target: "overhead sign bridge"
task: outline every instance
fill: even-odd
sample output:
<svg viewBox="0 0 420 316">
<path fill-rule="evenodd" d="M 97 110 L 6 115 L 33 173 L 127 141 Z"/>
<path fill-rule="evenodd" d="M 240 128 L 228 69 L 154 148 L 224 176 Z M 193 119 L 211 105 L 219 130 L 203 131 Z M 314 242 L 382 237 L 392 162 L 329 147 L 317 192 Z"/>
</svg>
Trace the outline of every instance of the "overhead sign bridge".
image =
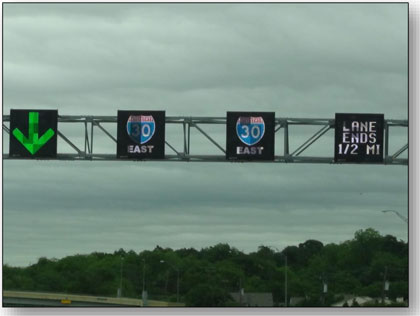
<svg viewBox="0 0 420 316">
<path fill-rule="evenodd" d="M 334 119 L 294 118 L 275 117 L 273 112 L 228 112 L 226 117 L 205 117 L 165 116 L 165 111 L 118 111 L 118 116 L 88 116 L 58 115 L 58 111 L 48 110 L 11 110 L 11 115 L 3 115 L 3 130 L 9 134 L 9 153 L 3 153 L 3 159 L 38 159 L 100 161 L 154 160 L 158 161 L 227 162 L 320 163 L 328 164 L 353 163 L 396 165 L 408 165 L 408 159 L 400 157 L 408 148 L 408 144 L 391 144 L 396 138 L 391 135 L 399 128 L 398 135 L 408 135 L 408 120 L 384 119 L 383 114 L 343 114 L 337 113 Z M 306 155 L 308 148 L 313 147 L 330 129 L 335 131 L 329 148 L 324 144 L 321 148 L 322 155 Z M 207 150 L 210 154 L 192 154 L 191 132 L 201 135 L 200 146 L 208 144 Z M 99 136 L 110 140 L 115 144 L 108 146 L 105 153 L 103 146 L 94 147 L 94 138 Z M 82 146 L 73 140 L 74 131 L 78 131 L 84 141 Z M 57 152 L 57 143 L 67 146 L 69 152 Z M 68 124 L 73 124 L 73 132 L 66 135 L 63 127 Z M 180 127 L 173 132 L 167 132 L 171 124 Z M 301 141 L 299 146 L 290 146 L 291 142 Z M 309 132 L 305 126 L 314 126 L 314 131 Z M 398 137 L 398 141 L 408 142 L 404 137 Z M 405 129 L 405 134 L 401 134 L 401 128 Z M 207 130 L 211 126 L 212 132 Z"/>
</svg>

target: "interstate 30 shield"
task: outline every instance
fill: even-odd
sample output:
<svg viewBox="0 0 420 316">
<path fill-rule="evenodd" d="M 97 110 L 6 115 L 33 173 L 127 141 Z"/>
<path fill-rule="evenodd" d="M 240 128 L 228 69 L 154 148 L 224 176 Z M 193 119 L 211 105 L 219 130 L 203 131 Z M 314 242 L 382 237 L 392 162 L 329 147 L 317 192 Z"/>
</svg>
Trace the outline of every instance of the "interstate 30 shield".
<svg viewBox="0 0 420 316">
<path fill-rule="evenodd" d="M 240 116 L 237 121 L 236 128 L 236 132 L 240 140 L 246 145 L 251 146 L 256 144 L 263 138 L 265 131 L 265 125 L 264 120 L 261 116 L 257 117 L 251 116 Z"/>
<path fill-rule="evenodd" d="M 135 160 L 152 159 L 165 159 L 165 111 L 125 111 L 119 110 L 117 120 L 118 124 L 117 129 L 117 159 L 131 159 Z"/>
<path fill-rule="evenodd" d="M 274 160 L 274 143 L 275 135 L 274 131 L 275 127 L 275 112 L 232 112 L 228 111 L 226 119 L 226 159 L 231 160 L 247 161 L 266 160 Z"/>
<path fill-rule="evenodd" d="M 156 124 L 154 119 L 152 115 L 131 115 L 127 121 L 127 132 L 130 138 L 135 142 L 139 144 L 144 144 L 148 142 L 153 136 L 156 128 Z"/>
</svg>

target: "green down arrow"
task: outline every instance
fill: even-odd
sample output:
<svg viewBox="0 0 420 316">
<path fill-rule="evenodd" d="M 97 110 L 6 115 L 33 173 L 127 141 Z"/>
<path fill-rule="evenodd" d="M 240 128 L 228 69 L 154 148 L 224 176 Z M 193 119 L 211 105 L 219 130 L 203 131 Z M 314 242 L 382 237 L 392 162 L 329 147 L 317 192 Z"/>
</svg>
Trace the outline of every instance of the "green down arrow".
<svg viewBox="0 0 420 316">
<path fill-rule="evenodd" d="M 27 150 L 33 155 L 44 145 L 53 137 L 54 133 L 53 129 L 49 128 L 39 139 L 38 133 L 39 123 L 39 112 L 29 112 L 29 133 L 28 138 L 24 136 L 22 132 L 17 128 L 14 129 L 12 133 Z"/>
</svg>

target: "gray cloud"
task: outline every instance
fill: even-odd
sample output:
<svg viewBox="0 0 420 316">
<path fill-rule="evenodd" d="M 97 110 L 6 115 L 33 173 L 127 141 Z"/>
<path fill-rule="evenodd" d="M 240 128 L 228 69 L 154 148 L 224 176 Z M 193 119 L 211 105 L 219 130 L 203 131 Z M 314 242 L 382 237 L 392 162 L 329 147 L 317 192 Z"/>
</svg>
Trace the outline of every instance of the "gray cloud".
<svg viewBox="0 0 420 316">
<path fill-rule="evenodd" d="M 214 109 L 205 109 L 204 104 L 221 109 L 260 107 L 278 111 L 315 116 L 331 115 L 331 106 L 338 110 L 351 106 L 359 111 L 367 106 L 385 106 L 397 100 L 406 100 L 406 44 L 405 11 L 403 6 L 325 6 L 247 5 L 191 5 L 179 6 L 169 5 L 134 5 L 129 9 L 123 6 L 97 5 L 87 10 L 85 5 L 27 6 L 25 15 L 7 15 L 20 5 L 10 5 L 5 7 L 4 38 L 4 72 L 6 109 L 24 88 L 27 101 L 32 96 L 45 105 L 68 110 L 93 113 L 93 104 L 114 115 L 116 106 L 134 108 L 141 102 L 153 107 L 165 107 L 171 112 L 205 112 L 213 115 Z M 91 16 L 87 12 L 96 8 L 98 13 Z M 343 94 L 348 104 L 341 106 Z M 214 94 L 214 100 L 208 99 L 208 94 Z M 323 103 L 317 103 L 322 93 Z M 393 95 L 391 100 L 383 94 Z"/>
<path fill-rule="evenodd" d="M 192 246 L 201 247 L 220 242 L 228 242 L 246 251 L 254 251 L 258 245 L 269 243 L 280 247 L 301 242 L 309 238 L 319 239 L 325 242 L 336 242 L 350 238 L 358 228 L 374 227 L 384 233 L 390 233 L 406 240 L 405 228 L 398 220 L 380 212 L 384 209 L 397 209 L 404 213 L 407 208 L 407 179 L 404 167 L 376 167 L 376 173 L 372 173 L 372 167 L 362 166 L 357 168 L 341 166 L 251 165 L 223 164 L 217 166 L 199 164 L 141 163 L 123 163 L 117 171 L 114 163 L 104 163 L 94 166 L 87 166 L 85 162 L 39 164 L 34 172 L 27 173 L 28 162 L 5 162 L 4 189 L 5 259 L 8 252 L 24 239 L 24 244 L 33 252 L 39 254 L 46 250 L 53 257 L 77 251 L 87 252 L 99 249 L 110 251 L 118 247 L 132 248 L 138 251 L 158 245 L 178 247 Z M 37 179 L 33 187 L 22 191 L 22 183 L 30 184 L 32 179 Z M 36 260 L 36 255 L 30 255 L 31 261 Z"/>
</svg>

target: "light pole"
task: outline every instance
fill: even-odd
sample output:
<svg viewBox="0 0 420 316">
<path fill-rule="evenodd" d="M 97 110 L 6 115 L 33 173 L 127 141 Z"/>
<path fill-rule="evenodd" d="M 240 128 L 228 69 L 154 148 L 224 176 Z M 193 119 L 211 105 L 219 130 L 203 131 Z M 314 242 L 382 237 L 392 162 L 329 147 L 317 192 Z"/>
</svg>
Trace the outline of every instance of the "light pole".
<svg viewBox="0 0 420 316">
<path fill-rule="evenodd" d="M 382 210 L 383 213 L 386 213 L 391 212 L 395 214 L 402 220 L 407 223 L 408 223 L 408 219 L 399 213 L 398 211 L 394 210 Z"/>
<path fill-rule="evenodd" d="M 285 259 L 285 307 L 287 307 L 287 255 L 285 254 L 283 254 Z"/>
<path fill-rule="evenodd" d="M 147 306 L 147 294 L 145 290 L 145 266 L 146 260 L 144 259 L 142 259 L 143 263 L 143 276 L 142 281 L 143 285 L 142 288 L 142 298 L 143 306 Z"/>
<path fill-rule="evenodd" d="M 328 289 L 327 279 L 324 272 L 319 277 L 322 283 L 322 306 L 325 306 L 325 302 Z"/>
<path fill-rule="evenodd" d="M 142 290 L 144 293 L 145 289 L 145 259 L 142 259 L 143 263 L 143 269 L 142 284 Z"/>
<path fill-rule="evenodd" d="M 386 266 L 385 265 L 385 270 L 383 276 L 384 274 L 383 280 L 383 284 L 382 293 L 381 297 L 382 295 L 382 302 L 384 305 L 385 301 L 385 291 L 387 291 L 389 286 L 389 282 L 387 280 L 388 267 Z"/>
<path fill-rule="evenodd" d="M 121 255 L 120 260 L 120 285 L 118 293 L 118 297 L 122 297 L 122 282 L 123 266 L 123 261 L 124 259 Z"/>
<path fill-rule="evenodd" d="M 166 263 L 171 267 L 177 272 L 177 304 L 179 301 L 179 272 L 180 272 L 178 268 L 168 262 L 167 262 L 164 260 L 160 260 L 160 263 Z"/>
</svg>

